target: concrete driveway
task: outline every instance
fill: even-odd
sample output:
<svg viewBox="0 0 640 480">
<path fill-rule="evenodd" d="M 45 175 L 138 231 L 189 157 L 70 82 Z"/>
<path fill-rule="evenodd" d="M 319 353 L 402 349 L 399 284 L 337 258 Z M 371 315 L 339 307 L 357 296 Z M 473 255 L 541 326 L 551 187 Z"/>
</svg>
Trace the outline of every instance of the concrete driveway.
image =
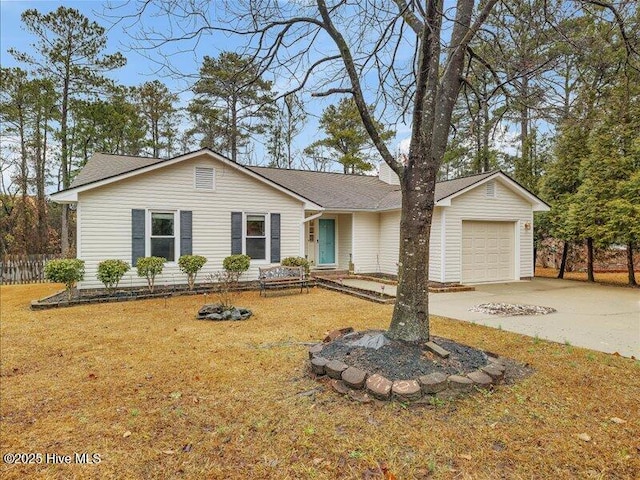
<svg viewBox="0 0 640 480">
<path fill-rule="evenodd" d="M 546 339 L 609 353 L 618 352 L 622 356 L 640 358 L 640 290 L 621 287 L 612 287 L 575 281 L 537 278 L 531 281 L 495 284 L 477 285 L 475 292 L 441 293 L 430 295 L 430 314 L 473 322 L 509 331 Z M 468 311 L 472 307 L 484 303 L 516 303 L 546 306 L 556 308 L 556 313 L 534 316 L 498 316 Z"/>
</svg>

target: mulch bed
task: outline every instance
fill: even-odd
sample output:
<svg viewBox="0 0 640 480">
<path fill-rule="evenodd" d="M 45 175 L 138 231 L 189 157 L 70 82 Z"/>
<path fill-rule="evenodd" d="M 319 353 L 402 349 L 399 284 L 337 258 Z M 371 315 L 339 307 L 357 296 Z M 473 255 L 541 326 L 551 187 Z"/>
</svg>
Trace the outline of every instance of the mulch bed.
<svg viewBox="0 0 640 480">
<path fill-rule="evenodd" d="M 123 287 L 112 293 L 104 289 L 88 289 L 84 290 L 72 289 L 72 297 L 69 301 L 66 290 L 62 290 L 52 295 L 31 302 L 31 308 L 35 310 L 99 303 L 118 302 L 159 298 L 167 298 L 175 296 L 204 294 L 209 295 L 216 295 L 215 285 L 209 284 L 196 284 L 194 290 L 189 290 L 187 285 L 157 285 L 152 293 L 146 287 Z M 259 289 L 258 281 L 247 281 L 239 283 L 232 291 L 246 291 Z"/>
<path fill-rule="evenodd" d="M 401 380 L 414 379 L 420 376 L 436 372 L 440 372 L 447 375 L 465 374 L 483 367 L 488 363 L 487 354 L 481 350 L 446 339 L 439 337 L 431 337 L 433 342 L 450 352 L 449 358 L 443 359 L 424 349 L 419 345 L 393 340 L 378 349 L 354 346 L 349 343 L 371 332 L 359 332 L 341 337 L 325 345 L 321 355 L 329 360 L 339 360 L 347 364 L 368 372 L 371 374 L 378 373 L 391 380 Z"/>
</svg>

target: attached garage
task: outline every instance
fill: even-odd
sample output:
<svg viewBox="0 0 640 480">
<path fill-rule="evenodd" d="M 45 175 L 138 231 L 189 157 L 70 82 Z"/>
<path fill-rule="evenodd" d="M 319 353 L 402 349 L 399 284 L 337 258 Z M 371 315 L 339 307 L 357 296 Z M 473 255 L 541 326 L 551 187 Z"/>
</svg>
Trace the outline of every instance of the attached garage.
<svg viewBox="0 0 640 480">
<path fill-rule="evenodd" d="M 515 241 L 516 222 L 480 221 L 462 221 L 462 283 L 474 283 L 508 281 L 516 280 L 515 263 L 516 254 Z"/>
</svg>

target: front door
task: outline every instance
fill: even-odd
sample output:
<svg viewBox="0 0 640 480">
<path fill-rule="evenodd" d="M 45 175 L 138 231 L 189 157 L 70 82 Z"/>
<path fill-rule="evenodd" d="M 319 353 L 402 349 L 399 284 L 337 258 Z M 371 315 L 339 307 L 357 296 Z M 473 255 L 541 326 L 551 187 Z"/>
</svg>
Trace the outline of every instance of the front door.
<svg viewBox="0 0 640 480">
<path fill-rule="evenodd" d="M 319 219 L 319 234 L 318 238 L 319 248 L 319 253 L 318 264 L 320 265 L 335 264 L 335 219 Z"/>
</svg>

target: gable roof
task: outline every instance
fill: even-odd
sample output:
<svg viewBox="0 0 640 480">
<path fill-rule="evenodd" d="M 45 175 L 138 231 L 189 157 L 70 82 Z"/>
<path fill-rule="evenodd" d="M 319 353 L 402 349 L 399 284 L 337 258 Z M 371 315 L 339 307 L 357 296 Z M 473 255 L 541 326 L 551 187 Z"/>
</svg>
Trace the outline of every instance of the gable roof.
<svg viewBox="0 0 640 480">
<path fill-rule="evenodd" d="M 116 155 L 100 153 L 95 153 L 87 162 L 73 180 L 69 188 L 71 189 L 125 173 L 137 169 L 165 161 L 164 159 L 146 157 L 132 156 Z"/>
<path fill-rule="evenodd" d="M 337 210 L 373 210 L 380 211 L 400 209 L 402 204 L 400 186 L 389 184 L 380 180 L 377 176 L 357 175 L 348 175 L 340 173 L 282 169 L 263 167 L 247 167 L 251 170 L 264 176 L 285 187 L 298 192 L 326 209 Z M 435 201 L 438 202 L 499 172 L 494 171 L 436 183 Z"/>
<path fill-rule="evenodd" d="M 236 169 L 302 202 L 306 209 L 313 209 L 322 210 L 321 206 L 316 204 L 305 197 L 262 176 L 208 148 L 202 149 L 167 159 L 103 154 L 95 154 L 89 160 L 74 180 L 68 189 L 59 191 L 51 195 L 51 199 L 60 203 L 72 203 L 78 200 L 78 193 L 112 183 L 120 180 L 149 172 L 153 170 L 203 156 L 207 156 L 216 160 L 231 168 Z"/>
<path fill-rule="evenodd" d="M 340 173 L 274 168 L 254 166 L 246 167 L 233 162 L 220 154 L 209 149 L 200 150 L 169 159 L 116 155 L 97 153 L 87 163 L 73 181 L 69 189 L 58 192 L 51 197 L 55 200 L 64 201 L 73 200 L 74 195 L 69 196 L 66 192 L 78 192 L 135 175 L 204 154 L 212 155 L 217 159 L 296 197 L 305 203 L 307 208 L 351 211 L 355 210 L 378 211 L 396 210 L 401 208 L 401 197 L 400 186 L 389 184 L 380 180 L 377 176 L 363 175 L 348 175 Z M 536 210 L 547 210 L 548 206 L 540 199 L 499 170 L 436 183 L 435 200 L 437 205 L 450 205 L 451 199 L 493 178 L 501 178 L 512 189 L 529 200 Z"/>
</svg>

